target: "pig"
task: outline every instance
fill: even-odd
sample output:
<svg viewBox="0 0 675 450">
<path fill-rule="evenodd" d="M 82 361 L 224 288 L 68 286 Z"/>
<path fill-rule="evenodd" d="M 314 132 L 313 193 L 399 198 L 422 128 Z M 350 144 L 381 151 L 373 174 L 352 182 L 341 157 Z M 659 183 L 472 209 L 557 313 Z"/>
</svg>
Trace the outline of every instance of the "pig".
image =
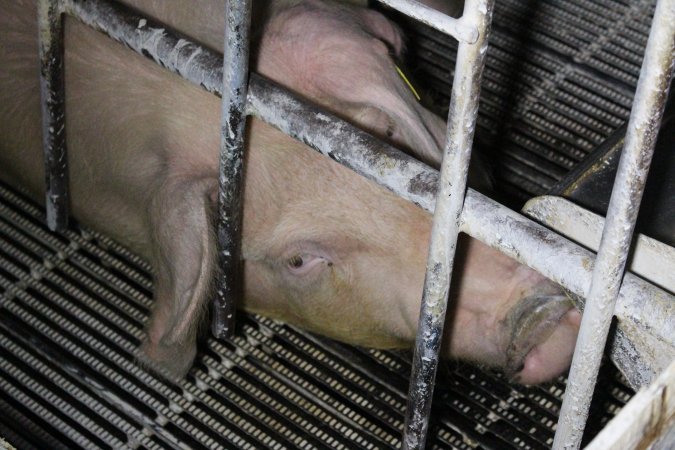
<svg viewBox="0 0 675 450">
<path fill-rule="evenodd" d="M 106 234 L 148 260 L 154 269 L 154 307 L 137 355 L 140 363 L 169 379 L 180 380 L 189 369 L 196 354 L 196 342 L 212 292 L 216 261 L 215 218 L 219 138 L 220 100 L 70 17 L 65 26 L 66 131 L 70 169 L 71 212 L 80 222 Z M 432 216 L 258 120 L 249 118 L 246 139 L 242 253 L 243 265 L 243 302 L 238 306 L 347 343 L 376 348 L 409 348 L 415 340 Z M 420 105 L 394 68 L 405 47 L 402 32 L 382 15 L 369 9 L 317 0 L 262 2 L 263 13 L 255 15 L 253 70 L 431 164 L 439 165 L 446 123 Z M 442 355 L 505 371 L 514 380 L 528 384 L 549 380 L 568 368 L 581 318 L 560 288 L 539 274 L 475 240 L 460 235 Z M 38 72 L 36 9 L 35 0 L 0 0 L 0 178 L 25 189 L 39 201 L 44 197 Z M 197 8 L 189 1 L 127 0 L 128 4 L 217 50 L 222 50 L 223 0 L 202 1 Z M 479 183 L 486 177 L 472 173 L 472 180 Z"/>
</svg>

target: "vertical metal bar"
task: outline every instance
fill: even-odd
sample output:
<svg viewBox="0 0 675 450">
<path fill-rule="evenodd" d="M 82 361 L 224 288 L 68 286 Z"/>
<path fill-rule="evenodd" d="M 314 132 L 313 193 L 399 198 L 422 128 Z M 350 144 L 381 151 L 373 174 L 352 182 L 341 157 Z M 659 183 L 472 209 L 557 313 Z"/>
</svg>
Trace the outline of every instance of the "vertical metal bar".
<svg viewBox="0 0 675 450">
<path fill-rule="evenodd" d="M 251 0 L 228 0 L 226 4 L 224 46 L 220 168 L 219 166 L 218 223 L 217 229 L 219 274 L 217 278 L 216 295 L 213 306 L 212 333 L 217 338 L 226 338 L 231 336 L 234 330 L 234 315 L 241 284 L 240 273 L 241 221 L 244 136 L 246 120 L 245 109 L 248 85 L 249 35 L 251 16 Z"/>
<path fill-rule="evenodd" d="M 460 43 L 452 89 L 446 141 L 433 222 L 431 239 L 413 362 L 402 445 L 402 449 L 419 449 L 424 447 L 426 438 L 434 384 L 445 319 L 453 261 L 466 189 L 466 183 L 479 100 L 481 76 L 483 71 L 494 0 L 466 0 L 463 19 L 478 28 L 479 36 L 475 44 Z"/>
<path fill-rule="evenodd" d="M 45 161 L 46 193 L 46 216 L 49 229 L 53 231 L 63 231 L 68 225 L 68 178 L 65 133 L 65 110 L 63 48 L 63 23 L 62 6 L 60 0 L 38 0 L 38 15 L 41 103 L 43 123 L 43 146 Z"/>
<path fill-rule="evenodd" d="M 675 0 L 659 0 L 657 4 L 629 122 L 623 151 L 619 164 L 584 312 L 553 447 L 555 449 L 579 449 L 604 347 L 615 307 L 634 227 L 648 172 L 673 70 L 673 53 L 675 49 Z"/>
</svg>

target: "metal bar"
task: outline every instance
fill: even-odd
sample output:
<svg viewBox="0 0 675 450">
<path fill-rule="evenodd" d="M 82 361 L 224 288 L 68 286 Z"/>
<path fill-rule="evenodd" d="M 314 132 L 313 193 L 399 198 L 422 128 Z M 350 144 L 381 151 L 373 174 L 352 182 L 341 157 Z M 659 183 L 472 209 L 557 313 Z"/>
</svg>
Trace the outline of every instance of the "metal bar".
<svg viewBox="0 0 675 450">
<path fill-rule="evenodd" d="M 402 444 L 402 449 L 422 449 L 425 445 L 439 355 L 442 339 L 455 252 L 466 190 L 466 185 L 478 108 L 482 73 L 484 67 L 494 0 L 466 0 L 463 18 L 476 26 L 479 31 L 479 38 L 474 45 L 460 42 L 450 104 L 445 146 L 431 234 L 422 301 L 413 359 Z"/>
<path fill-rule="evenodd" d="M 456 19 L 440 12 L 426 5 L 414 0 L 377 0 L 380 2 L 435 29 L 453 37 L 460 42 L 471 44 L 476 43 L 479 37 L 479 28 L 464 18 Z"/>
<path fill-rule="evenodd" d="M 164 25 L 147 18 L 124 5 L 106 0 L 63 0 L 64 12 L 71 15 L 87 25 L 106 34 L 113 39 L 122 43 L 138 53 L 143 55 L 200 87 L 222 97 L 223 81 L 223 56 L 195 43 L 189 38 L 169 29 Z"/>
<path fill-rule="evenodd" d="M 626 450 L 650 448 L 656 442 L 667 435 L 669 429 L 675 427 L 675 359 L 666 370 L 647 388 L 638 392 L 604 428 L 584 450 Z M 670 442 L 670 447 L 656 447 L 658 448 L 673 448 L 674 442 Z"/>
<path fill-rule="evenodd" d="M 163 25 L 147 19 L 122 5 L 102 0 L 65 0 L 64 5 L 67 12 L 93 28 L 104 32 L 113 38 L 211 92 L 223 96 L 221 135 L 221 153 L 219 175 L 218 253 L 220 273 L 216 281 L 216 297 L 213 304 L 212 333 L 219 338 L 230 337 L 234 329 L 234 316 L 240 281 L 241 188 L 243 141 L 245 122 L 244 108 L 247 94 L 248 74 L 248 48 L 251 11 L 251 1 L 228 1 L 226 7 L 225 58 L 194 43 L 177 33 L 169 31 Z"/>
<path fill-rule="evenodd" d="M 251 0 L 228 0 L 226 4 L 224 53 L 220 164 L 219 168 L 218 223 L 217 227 L 219 272 L 216 281 L 216 297 L 213 302 L 212 333 L 216 338 L 230 338 L 234 332 L 234 320 L 237 301 L 240 295 L 241 277 L 240 251 L 241 247 L 241 224 L 244 136 L 246 121 L 245 109 L 248 85 L 249 49 L 249 33 L 251 18 Z"/>
<path fill-rule="evenodd" d="M 553 448 L 578 449 L 580 445 L 597 376 L 625 266 L 639 207 L 651 161 L 673 71 L 673 53 L 675 49 L 675 0 L 658 0 L 636 91 L 635 101 L 628 124 L 625 142 L 611 196 L 602 237 L 577 341 L 566 391 L 562 406 Z"/>
<path fill-rule="evenodd" d="M 251 73 L 248 98 L 248 114 L 253 114 L 314 149 L 427 211 L 433 212 L 439 176 L 438 171 L 386 144 L 357 128 L 307 102 L 260 76 Z M 529 266 L 578 295 L 584 295 L 590 283 L 594 254 L 535 222 L 469 188 L 464 204 L 461 231 Z M 222 55 L 201 46 L 155 22 L 143 18 L 127 8 L 104 0 L 67 0 L 68 11 L 87 24 L 103 32 L 209 92 L 219 95 L 222 89 Z M 636 346 L 649 344 L 652 350 L 642 355 L 629 355 L 620 361 L 618 351 L 611 354 L 634 388 L 651 382 L 657 370 L 663 370 L 670 361 L 675 341 L 675 298 L 628 272 L 620 289 L 616 312 L 619 318 L 618 331 L 625 330 L 625 338 Z M 645 364 L 632 360 L 636 356 L 648 357 Z"/>
<path fill-rule="evenodd" d="M 428 211 L 433 212 L 438 181 L 438 171 L 335 116 L 287 91 L 275 83 L 252 72 L 250 81 L 247 114 L 255 116 L 286 134 L 304 143 L 319 152 L 363 176 L 380 184 L 398 195 Z"/>
<path fill-rule="evenodd" d="M 63 31 L 62 6 L 60 0 L 38 0 L 38 15 L 41 101 L 43 128 L 43 146 L 45 162 L 46 194 L 45 200 L 47 225 L 51 231 L 64 231 L 68 226 L 68 179 L 65 128 L 65 110 Z"/>
<path fill-rule="evenodd" d="M 561 197 L 547 195 L 533 198 L 526 203 L 522 210 L 525 214 L 557 232 L 593 251 L 597 252 L 600 243 L 605 220 L 604 218 Z M 632 255 L 626 269 L 654 284 L 670 292 L 675 292 L 675 248 L 660 242 L 643 234 L 636 234 L 633 240 Z"/>
</svg>

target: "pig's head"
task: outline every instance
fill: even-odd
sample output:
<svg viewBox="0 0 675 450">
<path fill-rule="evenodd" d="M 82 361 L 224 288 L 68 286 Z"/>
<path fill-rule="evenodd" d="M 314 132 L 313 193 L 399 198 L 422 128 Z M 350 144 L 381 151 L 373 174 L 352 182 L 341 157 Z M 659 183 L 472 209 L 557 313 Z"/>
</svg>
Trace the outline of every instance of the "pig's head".
<svg viewBox="0 0 675 450">
<path fill-rule="evenodd" d="M 257 120 L 248 121 L 242 254 L 244 261 L 244 308 L 350 343 L 383 348 L 411 346 L 416 332 L 431 222 L 430 215 Z M 423 160 L 436 164 L 440 161 L 445 126 L 442 120 L 421 106 L 397 71 L 394 60 L 404 48 L 400 30 L 376 12 L 310 0 L 276 3 L 259 42 L 255 66 L 258 72 Z M 557 331 L 571 307 L 551 284 L 496 252 L 474 241 L 456 265 L 453 320 L 446 333 L 453 338 L 445 353 L 524 373 L 523 382 L 541 381 L 559 373 L 569 361 L 569 334 Z M 180 168 L 159 191 L 155 225 L 156 306 L 140 359 L 173 379 L 183 377 L 194 357 L 196 329 L 208 299 L 215 268 L 214 219 L 217 155 L 209 152 L 200 162 L 198 153 L 180 156 L 169 165 Z M 190 98 L 172 98 L 183 113 L 177 141 L 200 131 L 203 148 L 218 148 L 219 101 L 205 93 L 192 93 Z M 566 337 L 555 353 L 540 344 L 562 334 Z M 524 330 L 519 326 L 535 310 L 543 317 Z M 172 214 L 160 211 L 167 203 L 179 201 Z M 543 299 L 551 299 L 555 306 L 541 314 Z M 525 307 L 516 307 L 524 296 L 529 299 Z M 577 316 L 568 318 L 573 329 Z M 555 364 L 550 363 L 549 353 L 555 354 Z"/>
<path fill-rule="evenodd" d="M 399 64 L 403 60 L 404 38 L 398 27 L 376 11 L 330 2 L 308 0 L 279 2 L 264 29 L 258 48 L 256 69 L 265 76 L 319 104 L 337 115 L 403 150 L 436 167 L 440 166 L 445 137 L 445 121 L 422 106 L 402 73 Z M 490 183 L 488 173 L 482 166 L 472 167 L 470 183 L 486 189 Z"/>
</svg>

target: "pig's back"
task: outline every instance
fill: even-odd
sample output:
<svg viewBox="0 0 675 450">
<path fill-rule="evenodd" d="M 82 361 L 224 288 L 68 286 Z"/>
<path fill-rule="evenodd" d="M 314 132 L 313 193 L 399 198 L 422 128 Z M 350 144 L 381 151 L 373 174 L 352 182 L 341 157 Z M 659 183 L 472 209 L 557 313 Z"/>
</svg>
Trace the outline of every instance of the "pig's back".
<svg viewBox="0 0 675 450">
<path fill-rule="evenodd" d="M 66 124 L 72 213 L 83 223 L 91 225 L 146 255 L 147 207 L 151 197 L 165 180 L 168 166 L 183 168 L 175 176 L 211 175 L 217 166 L 219 102 L 217 98 L 191 85 L 152 62 L 69 17 L 65 27 L 66 57 Z M 44 195 L 44 176 L 42 155 L 36 8 L 35 1 L 0 0 L 0 175 L 6 182 L 26 188 L 40 202 Z"/>
</svg>

